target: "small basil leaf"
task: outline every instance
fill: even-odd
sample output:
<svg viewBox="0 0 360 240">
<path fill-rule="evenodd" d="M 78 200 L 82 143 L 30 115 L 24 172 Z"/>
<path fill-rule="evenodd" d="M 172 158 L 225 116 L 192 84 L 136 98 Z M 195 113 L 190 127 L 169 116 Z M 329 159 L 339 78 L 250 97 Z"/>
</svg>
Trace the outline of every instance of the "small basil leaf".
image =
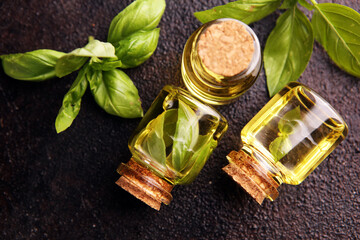
<svg viewBox="0 0 360 240">
<path fill-rule="evenodd" d="M 281 136 L 279 137 L 278 137 L 273 141 L 270 143 L 269 148 L 270 153 L 273 155 L 274 159 L 275 162 L 279 161 L 282 158 L 292 149 L 292 145 L 290 139 L 286 136 Z"/>
<path fill-rule="evenodd" d="M 296 81 L 305 69 L 310 59 L 313 48 L 313 41 L 314 41 L 312 28 L 310 23 L 306 16 L 295 6 L 293 8 L 288 10 L 278 18 L 276 25 L 268 37 L 264 51 L 264 65 L 267 78 L 267 85 L 270 96 L 274 95 L 288 83 L 291 81 Z"/>
<path fill-rule="evenodd" d="M 204 136 L 200 135 L 198 139 L 198 143 L 195 145 L 199 147 L 197 147 L 194 153 L 189 161 L 189 165 L 191 168 L 186 174 L 186 176 L 180 179 L 175 183 L 178 184 L 188 184 L 192 182 L 198 175 L 205 164 L 207 160 L 211 154 L 213 150 L 217 145 L 217 141 L 213 139 L 212 134 L 210 135 L 206 135 Z"/>
<path fill-rule="evenodd" d="M 112 21 L 110 25 L 108 36 L 108 42 L 115 44 L 121 40 L 140 30 L 146 31 L 154 29 L 158 24 L 165 9 L 166 4 L 164 0 L 136 0 L 128 6 L 115 17 Z"/>
<path fill-rule="evenodd" d="M 278 128 L 280 132 L 281 133 L 285 135 L 289 135 L 293 133 L 295 127 L 300 119 L 301 119 L 300 106 L 297 106 L 297 107 L 289 111 L 285 114 L 281 118 L 278 124 Z"/>
<path fill-rule="evenodd" d="M 314 30 L 315 38 L 325 49 L 330 57 L 339 67 L 353 76 L 360 77 L 360 34 L 359 36 L 360 28 L 360 14 L 348 7 L 342 5 L 330 3 L 315 4 L 315 11 L 312 18 L 312 23 Z"/>
<path fill-rule="evenodd" d="M 280 7 L 278 8 L 281 9 L 286 9 L 294 7 L 294 5 L 299 1 L 297 0 L 284 0 L 284 1 Z"/>
<path fill-rule="evenodd" d="M 69 90 L 65 95 L 63 99 L 62 107 L 60 109 L 55 122 L 55 126 L 57 133 L 59 133 L 65 130 L 70 127 L 73 121 L 76 117 L 80 111 L 81 99 L 85 92 L 87 88 L 88 84 L 86 77 L 87 67 L 85 67 L 80 70 L 76 79 L 73 83 Z"/>
<path fill-rule="evenodd" d="M 85 47 L 76 49 L 60 58 L 57 63 L 55 69 L 57 77 L 62 77 L 67 75 L 79 69 L 90 57 L 103 58 L 116 58 L 115 49 L 112 44 L 99 41 L 98 40 L 90 39 L 88 44 Z"/>
<path fill-rule="evenodd" d="M 143 111 L 141 107 L 141 104 L 137 89 L 131 80 L 122 70 L 116 69 L 111 70 L 102 72 L 103 71 L 95 70 L 90 68 L 87 75 L 87 78 L 89 82 L 91 91 L 98 105 L 102 108 L 108 113 L 114 115 L 126 118 L 135 118 L 143 116 Z"/>
<path fill-rule="evenodd" d="M 179 99 L 178 101 L 179 105 L 178 112 L 178 118 L 176 126 L 176 129 L 173 141 L 172 158 L 172 163 L 173 167 L 176 171 L 180 171 L 186 166 L 189 156 L 192 152 L 193 148 L 197 141 L 199 133 L 199 129 L 198 118 L 194 111 L 187 105 L 183 101 Z"/>
<path fill-rule="evenodd" d="M 161 114 L 156 118 L 150 121 L 146 127 L 145 132 L 147 132 L 147 135 L 141 145 L 143 149 L 148 156 L 150 158 L 156 161 L 162 165 L 165 165 L 166 161 L 166 148 L 164 140 L 164 133 L 163 129 L 164 125 L 164 121 L 166 117 L 166 112 L 164 112 Z"/>
<path fill-rule="evenodd" d="M 219 6 L 212 8 L 212 9 L 194 13 L 195 17 L 201 22 L 204 23 L 217 19 L 222 18 L 232 18 L 237 19 L 247 24 L 257 21 L 265 17 L 275 11 L 279 6 L 282 0 L 240 0 L 228 3 L 224 5 Z"/>
<path fill-rule="evenodd" d="M 34 81 L 41 81 L 56 77 L 55 71 L 55 67 L 57 60 L 66 54 L 61 52 L 45 49 L 39 49 L 41 50 L 30 51 L 32 52 L 21 53 L 5 55 L 0 56 L 2 63 L 4 71 L 7 75 L 15 79 L 21 80 Z"/>
<path fill-rule="evenodd" d="M 144 62 L 152 55 L 156 48 L 158 43 L 159 33 L 160 28 L 156 28 L 150 31 L 139 31 L 133 34 L 118 42 L 115 47 L 115 53 L 118 58 L 123 63 L 122 68 L 129 68 L 138 66 Z"/>
</svg>

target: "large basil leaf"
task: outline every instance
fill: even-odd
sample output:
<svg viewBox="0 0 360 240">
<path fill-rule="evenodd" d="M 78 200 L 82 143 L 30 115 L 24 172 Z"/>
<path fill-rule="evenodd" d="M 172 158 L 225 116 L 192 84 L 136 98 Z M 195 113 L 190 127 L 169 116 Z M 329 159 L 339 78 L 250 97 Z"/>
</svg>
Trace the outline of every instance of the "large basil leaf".
<svg viewBox="0 0 360 240">
<path fill-rule="evenodd" d="M 45 49 L 39 49 L 41 50 L 30 51 L 32 52 L 21 53 L 5 55 L 0 56 L 2 63 L 4 71 L 7 75 L 15 79 L 21 80 L 34 81 L 41 81 L 46 80 L 52 78 L 56 76 L 55 71 L 55 67 L 57 60 L 66 54 L 61 52 Z"/>
<path fill-rule="evenodd" d="M 205 23 L 216 19 L 223 18 L 232 18 L 237 19 L 247 24 L 257 21 L 265 17 L 275 11 L 279 6 L 282 0 L 240 0 L 223 5 L 212 8 L 212 9 L 194 13 L 195 16 L 200 22 Z"/>
<path fill-rule="evenodd" d="M 275 162 L 279 161 L 282 158 L 291 150 L 292 146 L 290 139 L 289 140 L 288 136 L 280 136 L 276 138 L 270 143 L 269 148 L 270 153 L 273 155 L 274 159 Z"/>
<path fill-rule="evenodd" d="M 57 63 L 55 67 L 56 74 L 59 78 L 67 75 L 79 69 L 90 57 L 101 58 L 116 58 L 115 49 L 112 44 L 103 42 L 90 38 L 89 43 L 85 47 L 76 49 L 60 58 Z"/>
<path fill-rule="evenodd" d="M 150 121 L 144 130 L 147 134 L 144 140 L 141 145 L 146 154 L 147 153 L 150 158 L 154 160 L 163 165 L 165 165 L 166 161 L 166 148 L 164 140 L 164 123 L 166 116 L 166 112 L 164 112 L 161 114 L 156 118 Z"/>
<path fill-rule="evenodd" d="M 118 116 L 126 118 L 135 118 L 143 116 L 143 111 L 141 107 L 141 102 L 138 93 L 137 89 L 131 80 L 122 70 L 116 69 L 111 70 L 102 72 L 103 71 L 95 70 L 90 67 L 87 76 L 90 86 L 91 91 L 98 105 L 104 109 L 107 113 Z"/>
<path fill-rule="evenodd" d="M 180 171 L 184 168 L 187 163 L 189 155 L 192 153 L 194 145 L 195 145 L 198 139 L 199 131 L 198 117 L 192 109 L 181 100 L 178 100 L 179 105 L 178 112 L 178 118 L 176 126 L 176 129 L 173 141 L 172 158 L 172 163 L 173 167 L 176 171 Z"/>
<path fill-rule="evenodd" d="M 86 78 L 87 66 L 86 66 L 80 70 L 76 79 L 73 83 L 69 90 L 65 95 L 63 101 L 62 106 L 60 109 L 55 122 L 55 126 L 57 133 L 59 133 L 67 129 L 72 123 L 80 111 L 81 99 L 85 92 L 88 85 L 87 79 Z"/>
<path fill-rule="evenodd" d="M 138 66 L 144 62 L 152 55 L 156 48 L 158 43 L 159 34 L 160 28 L 156 28 L 150 31 L 139 31 L 133 34 L 118 42 L 115 47 L 115 53 L 118 58 L 122 63 L 122 68 L 129 68 Z"/>
<path fill-rule="evenodd" d="M 121 40 L 140 30 L 146 31 L 154 29 L 158 24 L 165 9 L 166 4 L 164 0 L 136 0 L 128 6 L 115 17 L 112 21 L 110 25 L 108 36 L 108 41 L 115 45 Z"/>
<path fill-rule="evenodd" d="M 288 10 L 278 18 L 275 28 L 272 31 L 267 40 L 264 52 L 264 63 L 267 79 L 267 85 L 270 96 L 274 95 L 288 83 L 291 81 L 296 81 L 305 69 L 310 59 L 313 48 L 313 41 L 314 41 L 312 28 L 310 23 L 306 16 L 295 6 Z"/>
<path fill-rule="evenodd" d="M 316 40 L 322 45 L 329 55 L 332 60 L 343 70 L 357 77 L 360 77 L 360 14 L 348 7 L 342 5 L 330 3 L 315 4 L 315 11 L 312 18 L 312 23 L 314 30 Z"/>
<path fill-rule="evenodd" d="M 195 151 L 191 158 L 189 160 L 189 164 L 191 167 L 190 171 L 187 172 L 185 177 L 182 178 L 177 181 L 176 184 L 188 184 L 192 182 L 198 175 L 205 164 L 207 160 L 211 154 L 213 150 L 217 145 L 217 141 L 213 139 L 212 133 L 211 135 L 204 135 L 206 136 L 200 135 L 198 138 L 198 143 L 196 144 Z"/>
</svg>

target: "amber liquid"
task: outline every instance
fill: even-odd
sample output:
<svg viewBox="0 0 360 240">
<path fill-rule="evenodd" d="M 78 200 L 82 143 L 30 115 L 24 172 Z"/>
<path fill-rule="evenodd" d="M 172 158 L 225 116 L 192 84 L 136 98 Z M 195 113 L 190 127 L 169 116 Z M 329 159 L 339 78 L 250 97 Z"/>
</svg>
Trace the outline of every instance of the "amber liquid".
<svg viewBox="0 0 360 240">
<path fill-rule="evenodd" d="M 344 121 L 323 99 L 308 91 L 300 85 L 293 83 L 292 89 L 285 94 L 279 93 L 246 125 L 241 134 L 244 145 L 246 150 L 253 153 L 257 159 L 261 161 L 280 183 L 284 182 L 290 184 L 299 184 L 323 161 L 346 136 L 348 130 Z M 284 134 L 279 131 L 279 123 L 286 113 L 296 108 L 299 108 L 299 119 L 295 119 L 292 123 L 293 128 L 291 134 L 285 136 L 288 147 L 278 146 L 274 149 L 271 149 L 271 143 Z M 284 150 L 280 159 L 276 159 L 274 152 Z"/>
</svg>

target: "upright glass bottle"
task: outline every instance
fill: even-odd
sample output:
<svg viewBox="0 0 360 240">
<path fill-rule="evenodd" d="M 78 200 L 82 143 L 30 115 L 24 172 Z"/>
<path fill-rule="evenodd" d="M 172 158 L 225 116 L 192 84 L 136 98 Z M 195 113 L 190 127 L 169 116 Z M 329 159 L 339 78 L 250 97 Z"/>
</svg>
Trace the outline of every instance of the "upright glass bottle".
<svg viewBox="0 0 360 240">
<path fill-rule="evenodd" d="M 233 101 L 241 95 L 253 85 L 259 74 L 262 61 L 260 43 L 255 33 L 249 26 L 238 20 L 227 18 L 212 21 L 203 25 L 192 34 L 185 45 L 182 57 L 182 64 L 181 68 L 183 80 L 188 90 L 195 96 L 207 103 L 214 105 L 220 105 L 227 104 Z"/>
<path fill-rule="evenodd" d="M 216 110 L 193 97 L 186 91 L 176 87 L 170 86 L 165 86 L 154 101 L 129 140 L 129 148 L 133 156 L 128 163 L 120 165 L 117 171 L 122 175 L 116 183 L 139 199 L 143 201 L 159 211 L 161 203 L 169 204 L 172 198 L 170 192 L 175 184 L 187 184 L 194 180 L 202 168 L 220 139 L 227 129 L 227 122 L 223 116 L 219 114 Z"/>
<path fill-rule="evenodd" d="M 300 83 L 292 82 L 272 98 L 241 131 L 243 146 L 240 151 L 232 151 L 227 157 L 230 163 L 222 169 L 227 173 L 249 193 L 260 205 L 265 197 L 274 200 L 278 195 L 277 187 L 282 183 L 297 185 L 303 181 L 334 149 L 346 136 L 348 132 L 347 126 L 342 118 L 325 100 L 312 90 Z"/>
</svg>

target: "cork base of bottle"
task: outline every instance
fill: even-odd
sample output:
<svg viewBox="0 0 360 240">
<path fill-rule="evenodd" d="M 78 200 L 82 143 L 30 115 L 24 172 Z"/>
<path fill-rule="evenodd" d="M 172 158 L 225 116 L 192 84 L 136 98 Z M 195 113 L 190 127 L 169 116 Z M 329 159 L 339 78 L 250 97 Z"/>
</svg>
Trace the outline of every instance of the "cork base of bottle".
<svg viewBox="0 0 360 240">
<path fill-rule="evenodd" d="M 159 211 L 162 203 L 167 205 L 172 201 L 172 196 L 170 193 L 173 187 L 173 186 L 150 171 L 145 167 L 139 164 L 132 158 L 127 164 L 122 163 L 117 170 L 122 176 L 116 181 L 117 186 L 118 185 L 131 194 L 151 207 Z"/>
<path fill-rule="evenodd" d="M 230 163 L 222 169 L 230 176 L 240 185 L 261 205 L 263 201 L 266 197 L 272 200 L 276 199 L 278 197 L 278 193 L 277 188 L 279 185 L 272 177 L 267 174 L 267 170 L 261 167 L 259 163 L 253 158 L 242 151 L 237 152 L 233 151 L 227 155 L 227 159 L 228 159 Z"/>
</svg>

